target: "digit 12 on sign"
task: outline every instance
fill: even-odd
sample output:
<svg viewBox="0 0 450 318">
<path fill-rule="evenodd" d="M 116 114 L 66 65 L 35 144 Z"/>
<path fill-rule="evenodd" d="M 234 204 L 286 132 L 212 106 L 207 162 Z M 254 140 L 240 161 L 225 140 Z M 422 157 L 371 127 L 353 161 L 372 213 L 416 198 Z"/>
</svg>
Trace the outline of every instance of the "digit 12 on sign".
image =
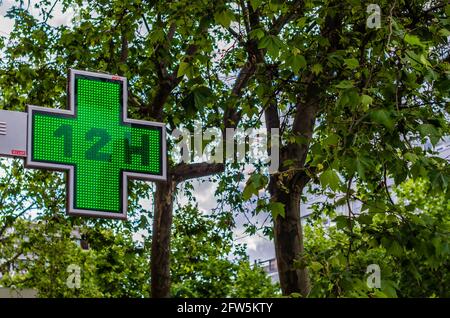
<svg viewBox="0 0 450 318">
<path fill-rule="evenodd" d="M 27 167 L 67 171 L 67 206 L 68 214 L 73 215 L 126 219 L 128 200 L 128 178 L 147 180 L 166 180 L 166 133 L 164 124 L 128 118 L 127 97 L 127 79 L 122 77 L 76 70 L 70 70 L 69 79 L 69 110 L 53 109 L 28 105 L 28 156 L 26 161 Z"/>
</svg>

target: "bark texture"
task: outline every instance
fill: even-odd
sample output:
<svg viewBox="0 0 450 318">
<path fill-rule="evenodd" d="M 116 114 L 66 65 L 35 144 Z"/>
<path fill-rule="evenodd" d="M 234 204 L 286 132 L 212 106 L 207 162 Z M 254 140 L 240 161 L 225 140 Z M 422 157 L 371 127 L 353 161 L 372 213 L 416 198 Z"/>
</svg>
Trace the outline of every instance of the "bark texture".
<svg viewBox="0 0 450 318">
<path fill-rule="evenodd" d="M 170 243 L 172 222 L 173 200 L 176 184 L 170 176 L 167 182 L 158 182 L 156 185 L 156 190 L 154 198 L 155 202 L 155 208 L 153 224 L 152 243 L 151 274 L 152 279 L 151 284 L 151 294 L 153 298 L 165 298 L 170 297 Z"/>
</svg>

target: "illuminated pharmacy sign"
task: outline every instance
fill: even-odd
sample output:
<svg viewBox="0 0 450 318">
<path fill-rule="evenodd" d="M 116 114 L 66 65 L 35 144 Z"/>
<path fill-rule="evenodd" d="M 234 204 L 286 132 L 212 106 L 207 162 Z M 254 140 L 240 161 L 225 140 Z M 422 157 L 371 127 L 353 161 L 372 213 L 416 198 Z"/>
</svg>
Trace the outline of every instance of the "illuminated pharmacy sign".
<svg viewBox="0 0 450 318">
<path fill-rule="evenodd" d="M 69 81 L 69 110 L 64 110 L 35 106 L 28 106 L 26 163 L 26 167 L 67 171 L 67 206 L 68 214 L 111 218 L 126 219 L 128 200 L 128 187 L 127 182 L 129 178 L 148 180 L 166 180 L 166 134 L 164 124 L 160 123 L 129 119 L 127 111 L 127 79 L 122 77 L 76 70 L 70 70 Z"/>
</svg>

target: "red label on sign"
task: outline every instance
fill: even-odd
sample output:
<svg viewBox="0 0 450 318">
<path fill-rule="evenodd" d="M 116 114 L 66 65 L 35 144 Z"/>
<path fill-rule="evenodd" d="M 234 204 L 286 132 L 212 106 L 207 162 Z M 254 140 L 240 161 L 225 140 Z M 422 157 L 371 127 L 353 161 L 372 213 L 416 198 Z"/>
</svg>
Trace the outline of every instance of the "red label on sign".
<svg viewBox="0 0 450 318">
<path fill-rule="evenodd" d="M 26 151 L 20 150 L 12 150 L 11 153 L 12 155 L 21 156 L 26 156 Z"/>
<path fill-rule="evenodd" d="M 122 78 L 119 76 L 112 76 L 112 79 L 115 80 L 119 80 Z"/>
</svg>

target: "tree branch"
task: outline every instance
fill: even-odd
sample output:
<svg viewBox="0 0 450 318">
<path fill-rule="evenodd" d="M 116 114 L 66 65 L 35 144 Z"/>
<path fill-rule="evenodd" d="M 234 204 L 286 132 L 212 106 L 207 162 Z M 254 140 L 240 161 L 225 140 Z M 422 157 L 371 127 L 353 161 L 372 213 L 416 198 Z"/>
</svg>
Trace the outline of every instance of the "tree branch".
<svg viewBox="0 0 450 318">
<path fill-rule="evenodd" d="M 227 29 L 232 36 L 241 44 L 244 44 L 245 42 L 241 34 L 237 32 L 230 27 Z"/>
<path fill-rule="evenodd" d="M 251 78 L 255 73 L 257 69 L 257 64 L 264 63 L 264 52 L 258 48 L 258 43 L 254 40 L 248 40 L 246 46 L 248 57 L 246 64 L 241 69 L 231 90 L 230 96 L 227 102 L 229 106 L 225 111 L 224 116 L 224 128 L 231 127 L 235 128 L 238 124 L 241 117 L 241 112 L 235 106 L 234 101 L 242 96 L 244 90 Z M 193 178 L 197 178 L 219 173 L 225 170 L 225 164 L 197 163 L 194 164 L 181 164 L 171 169 L 172 176 L 178 181 L 182 181 Z M 251 5 L 246 6 L 242 0 L 241 5 L 244 12 L 244 22 L 248 19 L 247 34 L 255 29 L 260 27 L 260 19 L 258 10 L 254 11 Z M 281 17 L 276 26 L 277 33 L 281 30 L 284 25 L 288 23 L 297 16 L 298 12 L 304 1 L 295 1 L 293 5 L 295 12 L 286 16 Z M 226 130 L 223 130 L 223 135 Z"/>
<path fill-rule="evenodd" d="M 309 141 L 311 140 L 314 129 L 316 117 L 319 110 L 319 105 L 322 93 L 318 83 L 315 82 L 315 76 L 311 73 L 306 82 L 306 91 L 303 98 L 299 96 L 296 106 L 296 113 L 292 127 L 292 131 L 294 135 L 306 138 L 306 142 L 301 144 L 295 143 L 291 143 L 282 148 L 281 158 L 297 158 L 298 162 L 297 162 L 302 168 L 305 163 L 309 147 Z M 331 44 L 325 55 L 338 49 L 340 45 L 339 40 L 335 33 L 335 32 L 341 28 L 342 23 L 342 18 L 338 15 L 332 17 L 327 16 L 325 20 L 325 25 L 322 32 L 322 35 L 327 37 Z"/>
<path fill-rule="evenodd" d="M 270 33 L 274 34 L 278 34 L 285 25 L 291 21 L 301 16 L 303 8 L 304 8 L 304 1 L 302 0 L 296 0 L 291 6 L 287 13 L 279 17 L 273 24 L 271 28 Z"/>
<path fill-rule="evenodd" d="M 55 1 L 47 14 L 45 20 L 44 18 L 43 24 L 45 24 L 48 20 L 50 18 L 51 14 L 55 7 L 58 1 L 59 0 L 55 0 Z"/>
<path fill-rule="evenodd" d="M 182 163 L 176 166 L 171 169 L 171 174 L 176 182 L 180 182 L 195 178 L 199 178 L 223 172 L 226 166 L 222 163 L 209 163 L 203 162 L 201 163 L 196 163 L 188 164 Z"/>
<path fill-rule="evenodd" d="M 158 76 L 160 80 L 160 84 L 154 97 L 151 103 L 151 112 L 150 116 L 158 121 L 162 121 L 163 109 L 165 104 L 167 100 L 174 88 L 178 86 L 182 79 L 182 77 L 178 77 L 177 74 L 179 69 L 179 65 L 175 68 L 171 75 L 168 75 L 165 63 L 160 58 L 157 62 Z M 190 62 L 197 51 L 199 46 L 192 44 L 187 47 L 186 53 L 186 57 L 183 62 Z"/>
<path fill-rule="evenodd" d="M 126 31 L 122 30 L 121 47 L 121 52 L 120 63 L 125 64 L 126 64 L 128 57 L 128 40 L 125 34 L 125 32 Z M 122 72 L 119 67 L 118 71 L 119 75 L 123 75 L 123 72 Z"/>
<path fill-rule="evenodd" d="M 247 1 L 247 7 L 245 4 L 243 0 L 239 0 L 242 11 L 244 25 L 247 35 L 250 33 L 251 29 L 249 19 L 249 13 L 247 8 L 250 7 L 251 7 L 251 5 L 249 1 Z"/>
</svg>

